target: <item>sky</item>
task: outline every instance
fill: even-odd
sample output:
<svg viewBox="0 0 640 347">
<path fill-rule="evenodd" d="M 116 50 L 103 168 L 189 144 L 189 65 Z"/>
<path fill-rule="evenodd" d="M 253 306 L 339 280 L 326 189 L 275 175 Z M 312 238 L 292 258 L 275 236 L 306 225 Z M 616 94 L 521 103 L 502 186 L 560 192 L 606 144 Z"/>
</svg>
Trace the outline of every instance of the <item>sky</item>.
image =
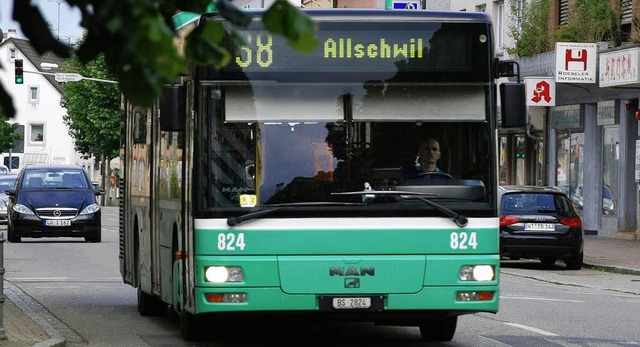
<svg viewBox="0 0 640 347">
<path fill-rule="evenodd" d="M 79 24 L 81 18 L 80 11 L 75 8 L 70 8 L 64 0 L 15 0 L 18 1 L 30 1 L 38 6 L 46 20 L 50 23 L 53 35 L 68 44 L 72 44 L 82 37 L 83 29 Z M 13 4 L 14 0 L 0 0 L 0 28 L 5 33 L 10 29 L 16 29 L 18 38 L 26 38 L 20 29 L 20 24 L 12 20 Z"/>
</svg>

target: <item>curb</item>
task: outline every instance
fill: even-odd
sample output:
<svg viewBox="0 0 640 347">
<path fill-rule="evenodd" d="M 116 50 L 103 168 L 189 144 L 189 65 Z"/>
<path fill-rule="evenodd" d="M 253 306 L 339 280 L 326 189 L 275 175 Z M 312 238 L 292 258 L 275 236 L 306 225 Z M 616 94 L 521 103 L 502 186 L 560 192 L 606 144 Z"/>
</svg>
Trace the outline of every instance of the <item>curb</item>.
<svg viewBox="0 0 640 347">
<path fill-rule="evenodd" d="M 6 297 L 10 300 L 29 318 L 42 328 L 49 337 L 49 339 L 36 343 L 31 346 L 42 347 L 57 347 L 66 345 L 66 339 L 44 318 L 35 310 L 42 312 L 47 311 L 44 307 L 13 284 L 5 280 L 4 283 L 4 292 Z"/>
<path fill-rule="evenodd" d="M 596 264 L 588 263 L 583 261 L 583 266 L 590 269 L 596 270 L 600 270 L 614 273 L 632 275 L 640 276 L 640 270 L 636 269 L 610 265 Z"/>
</svg>

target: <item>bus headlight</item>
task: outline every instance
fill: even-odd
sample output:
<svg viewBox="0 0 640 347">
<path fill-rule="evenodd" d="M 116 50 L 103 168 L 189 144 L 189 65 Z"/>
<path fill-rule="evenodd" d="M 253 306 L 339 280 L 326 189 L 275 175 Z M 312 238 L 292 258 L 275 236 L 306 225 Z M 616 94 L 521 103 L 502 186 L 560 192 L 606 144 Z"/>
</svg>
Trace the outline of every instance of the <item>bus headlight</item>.
<svg viewBox="0 0 640 347">
<path fill-rule="evenodd" d="M 244 281 L 244 275 L 242 270 L 240 267 L 218 266 L 212 266 L 205 269 L 205 281 L 215 283 L 236 282 L 240 282 Z"/>
<path fill-rule="evenodd" d="M 495 276 L 494 266 L 490 265 L 475 265 L 473 266 L 462 266 L 460 270 L 459 275 L 460 280 L 465 281 L 490 281 L 494 280 Z"/>
</svg>

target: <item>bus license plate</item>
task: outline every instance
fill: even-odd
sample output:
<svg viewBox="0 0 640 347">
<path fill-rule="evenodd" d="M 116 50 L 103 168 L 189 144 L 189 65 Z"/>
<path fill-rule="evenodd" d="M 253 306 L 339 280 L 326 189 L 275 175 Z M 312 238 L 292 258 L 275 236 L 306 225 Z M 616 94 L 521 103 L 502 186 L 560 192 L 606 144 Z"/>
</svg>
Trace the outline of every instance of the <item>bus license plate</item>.
<svg viewBox="0 0 640 347">
<path fill-rule="evenodd" d="M 524 228 L 524 230 L 539 231 L 555 231 L 555 225 L 552 223 L 525 223 Z"/>
<path fill-rule="evenodd" d="M 333 298 L 333 309 L 367 309 L 371 307 L 371 298 L 367 297 L 343 297 L 339 298 Z"/>
<path fill-rule="evenodd" d="M 45 220 L 45 225 L 48 226 L 69 226 L 71 225 L 71 221 L 69 220 L 51 220 L 47 219 L 49 220 Z"/>
</svg>

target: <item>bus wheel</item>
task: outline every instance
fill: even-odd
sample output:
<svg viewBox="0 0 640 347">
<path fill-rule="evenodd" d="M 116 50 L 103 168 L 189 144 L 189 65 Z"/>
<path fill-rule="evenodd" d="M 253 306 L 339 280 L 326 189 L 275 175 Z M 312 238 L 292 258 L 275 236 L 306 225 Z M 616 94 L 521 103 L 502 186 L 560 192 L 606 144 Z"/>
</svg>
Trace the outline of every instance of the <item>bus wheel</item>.
<svg viewBox="0 0 640 347">
<path fill-rule="evenodd" d="M 186 341 L 196 341 L 200 339 L 202 335 L 200 324 L 200 318 L 195 315 L 190 313 L 183 309 L 180 315 L 180 323 L 181 333 L 183 337 Z"/>
<path fill-rule="evenodd" d="M 423 341 L 435 342 L 440 341 L 452 341 L 457 325 L 457 316 L 452 317 L 446 317 L 431 319 L 424 320 L 419 327 L 422 337 Z"/>
<path fill-rule="evenodd" d="M 137 302 L 138 312 L 143 316 L 157 316 L 165 313 L 167 308 L 167 304 L 163 302 L 158 298 L 142 291 L 138 287 L 137 294 Z"/>
</svg>

